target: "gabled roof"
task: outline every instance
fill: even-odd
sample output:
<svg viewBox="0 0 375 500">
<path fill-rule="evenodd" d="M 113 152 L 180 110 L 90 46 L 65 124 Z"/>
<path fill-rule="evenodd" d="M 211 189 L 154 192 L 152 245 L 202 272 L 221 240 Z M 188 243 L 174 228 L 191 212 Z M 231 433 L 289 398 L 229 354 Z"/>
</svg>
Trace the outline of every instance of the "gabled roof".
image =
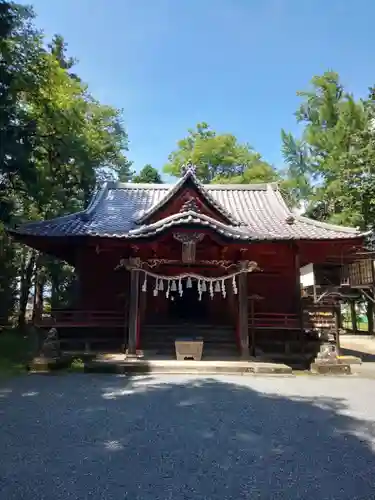
<svg viewBox="0 0 375 500">
<path fill-rule="evenodd" d="M 196 227 L 209 228 L 228 238 L 243 241 L 282 240 L 324 240 L 358 238 L 362 234 L 355 229 L 318 222 L 304 217 L 292 214 L 288 208 L 276 184 L 238 185 L 200 184 L 191 173 L 174 184 L 135 184 L 107 183 L 93 198 L 89 206 L 85 211 L 49 220 L 24 224 L 11 232 L 17 235 L 43 237 L 70 237 L 89 236 L 130 239 L 146 238 L 158 234 L 172 227 Z M 220 222 L 207 215 L 189 209 L 148 224 L 146 220 L 171 198 L 188 178 L 193 180 L 195 184 L 207 201 L 221 213 L 227 222 Z"/>
<path fill-rule="evenodd" d="M 241 225 L 240 221 L 235 218 L 231 212 L 227 210 L 227 208 L 218 202 L 198 179 L 195 174 L 195 169 L 191 167 L 187 167 L 184 174 L 159 201 L 144 212 L 136 221 L 139 223 L 146 223 L 148 219 L 164 206 L 176 195 L 191 183 L 196 190 L 203 198 L 207 203 L 226 219 L 227 222 L 233 225 Z"/>
</svg>

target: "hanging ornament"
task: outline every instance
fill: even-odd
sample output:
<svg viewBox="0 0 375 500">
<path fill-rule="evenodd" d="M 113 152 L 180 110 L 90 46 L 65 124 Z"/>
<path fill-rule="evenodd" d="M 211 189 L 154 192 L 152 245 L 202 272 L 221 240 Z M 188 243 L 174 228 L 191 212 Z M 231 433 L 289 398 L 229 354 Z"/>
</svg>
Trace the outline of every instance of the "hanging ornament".
<svg viewBox="0 0 375 500">
<path fill-rule="evenodd" d="M 227 297 L 226 296 L 225 280 L 223 278 L 222 280 L 221 287 L 223 298 Z"/>
<path fill-rule="evenodd" d="M 171 292 L 177 291 L 177 286 L 175 280 L 173 280 L 171 284 L 170 290 L 173 291 Z"/>
<path fill-rule="evenodd" d="M 164 284 L 162 279 L 160 279 L 159 282 L 158 289 L 159 291 L 163 291 L 164 289 Z"/>
<path fill-rule="evenodd" d="M 232 281 L 232 283 L 233 293 L 236 294 L 238 293 L 236 281 L 235 276 L 233 276 Z"/>
<path fill-rule="evenodd" d="M 147 290 L 147 276 L 145 273 L 144 281 L 142 287 L 142 292 L 146 292 Z"/>
<path fill-rule="evenodd" d="M 198 290 L 198 300 L 201 301 L 202 299 L 202 283 L 200 279 L 199 278 L 197 286 Z"/>
<path fill-rule="evenodd" d="M 178 283 L 179 296 L 180 295 L 182 298 L 183 292 L 182 280 L 180 276 Z"/>
<path fill-rule="evenodd" d="M 166 298 L 169 298 L 170 292 L 170 280 L 168 280 L 168 283 L 166 293 Z"/>
<path fill-rule="evenodd" d="M 205 280 L 202 280 L 201 287 L 202 292 L 206 292 L 207 291 L 207 287 L 206 282 Z"/>
<path fill-rule="evenodd" d="M 190 275 L 187 280 L 186 287 L 187 288 L 192 288 L 192 281 Z"/>
<path fill-rule="evenodd" d="M 215 285 L 215 289 L 214 289 L 216 293 L 220 292 L 221 290 L 219 281 L 216 281 Z"/>
<path fill-rule="evenodd" d="M 210 281 L 209 290 L 209 292 L 210 294 L 212 300 L 214 295 L 213 283 L 214 282 Z"/>
</svg>

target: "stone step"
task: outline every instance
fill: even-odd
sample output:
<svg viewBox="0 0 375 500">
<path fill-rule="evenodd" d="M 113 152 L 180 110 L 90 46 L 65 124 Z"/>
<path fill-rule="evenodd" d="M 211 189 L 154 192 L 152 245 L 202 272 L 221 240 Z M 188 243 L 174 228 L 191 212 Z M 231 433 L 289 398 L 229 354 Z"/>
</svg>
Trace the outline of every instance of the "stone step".
<svg viewBox="0 0 375 500">
<path fill-rule="evenodd" d="M 310 368 L 312 373 L 320 374 L 347 375 L 351 374 L 351 369 L 349 364 L 339 363 L 312 363 Z"/>
<path fill-rule="evenodd" d="M 178 374 L 197 374 L 201 373 L 203 375 L 219 373 L 224 374 L 238 374 L 249 375 L 253 374 L 286 375 L 292 375 L 292 369 L 288 366 L 283 364 L 243 361 L 208 361 L 210 360 L 194 361 L 160 360 L 116 360 L 115 357 L 112 361 L 104 360 L 100 360 L 92 361 L 85 366 L 86 371 L 108 371 L 112 370 L 116 373 L 155 373 Z"/>
<path fill-rule="evenodd" d="M 141 332 L 141 336 L 146 337 L 174 337 L 172 338 L 184 336 L 182 337 L 190 336 L 208 338 L 235 338 L 236 335 L 235 332 L 230 331 L 198 330 L 189 329 L 173 330 L 150 330 L 146 331 L 142 329 Z"/>
</svg>

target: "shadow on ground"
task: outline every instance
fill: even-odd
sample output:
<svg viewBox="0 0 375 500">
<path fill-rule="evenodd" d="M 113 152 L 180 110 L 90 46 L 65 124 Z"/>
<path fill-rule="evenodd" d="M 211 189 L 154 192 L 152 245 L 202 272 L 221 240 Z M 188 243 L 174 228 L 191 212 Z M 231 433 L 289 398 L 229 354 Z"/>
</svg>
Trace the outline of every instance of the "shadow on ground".
<svg viewBox="0 0 375 500">
<path fill-rule="evenodd" d="M 362 351 L 350 349 L 342 348 L 340 350 L 342 355 L 351 356 L 353 356 L 361 358 L 363 363 L 370 362 L 375 362 L 375 354 L 366 353 Z"/>
<path fill-rule="evenodd" d="M 375 434 L 372 422 L 349 416 L 346 400 L 331 397 L 307 398 L 272 394 L 272 379 L 267 380 L 265 392 L 261 389 L 263 381 L 248 382 L 243 378 L 234 383 L 224 377 L 213 379 L 146 377 L 131 378 L 105 375 L 67 375 L 63 376 L 35 376 L 20 378 L 1 390 L 0 477 L 1 498 L 30 500 L 39 499 L 150 499 L 218 499 L 373 499 L 375 457 L 371 447 Z M 286 385 L 293 379 L 283 379 Z"/>
</svg>

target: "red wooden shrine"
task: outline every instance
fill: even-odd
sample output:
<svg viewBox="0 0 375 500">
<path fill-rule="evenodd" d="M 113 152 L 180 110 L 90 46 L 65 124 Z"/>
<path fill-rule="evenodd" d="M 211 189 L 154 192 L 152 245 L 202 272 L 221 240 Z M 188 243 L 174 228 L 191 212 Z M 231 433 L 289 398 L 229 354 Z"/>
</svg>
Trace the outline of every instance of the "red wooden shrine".
<svg viewBox="0 0 375 500">
<path fill-rule="evenodd" d="M 67 261 L 75 267 L 79 288 L 76 302 L 68 310 L 52 311 L 51 316 L 38 319 L 38 325 L 46 327 L 56 326 L 62 339 L 77 344 L 91 340 L 91 344 L 104 349 L 107 344 L 134 352 L 138 349 L 167 353 L 177 336 L 203 336 L 207 346 L 215 353 L 246 355 L 264 351 L 270 342 L 282 348 L 295 344 L 302 348 L 307 341 L 300 284 L 300 267 L 310 263 L 339 263 L 344 258 L 348 261 L 363 245 L 362 235 L 354 229 L 321 223 L 290 213 L 276 185 L 203 185 L 196 178 L 193 167 L 187 166 L 181 179 L 174 185 L 132 184 L 108 183 L 94 196 L 86 211 L 46 221 L 25 224 L 11 231 L 16 239 L 32 247 Z"/>
</svg>

